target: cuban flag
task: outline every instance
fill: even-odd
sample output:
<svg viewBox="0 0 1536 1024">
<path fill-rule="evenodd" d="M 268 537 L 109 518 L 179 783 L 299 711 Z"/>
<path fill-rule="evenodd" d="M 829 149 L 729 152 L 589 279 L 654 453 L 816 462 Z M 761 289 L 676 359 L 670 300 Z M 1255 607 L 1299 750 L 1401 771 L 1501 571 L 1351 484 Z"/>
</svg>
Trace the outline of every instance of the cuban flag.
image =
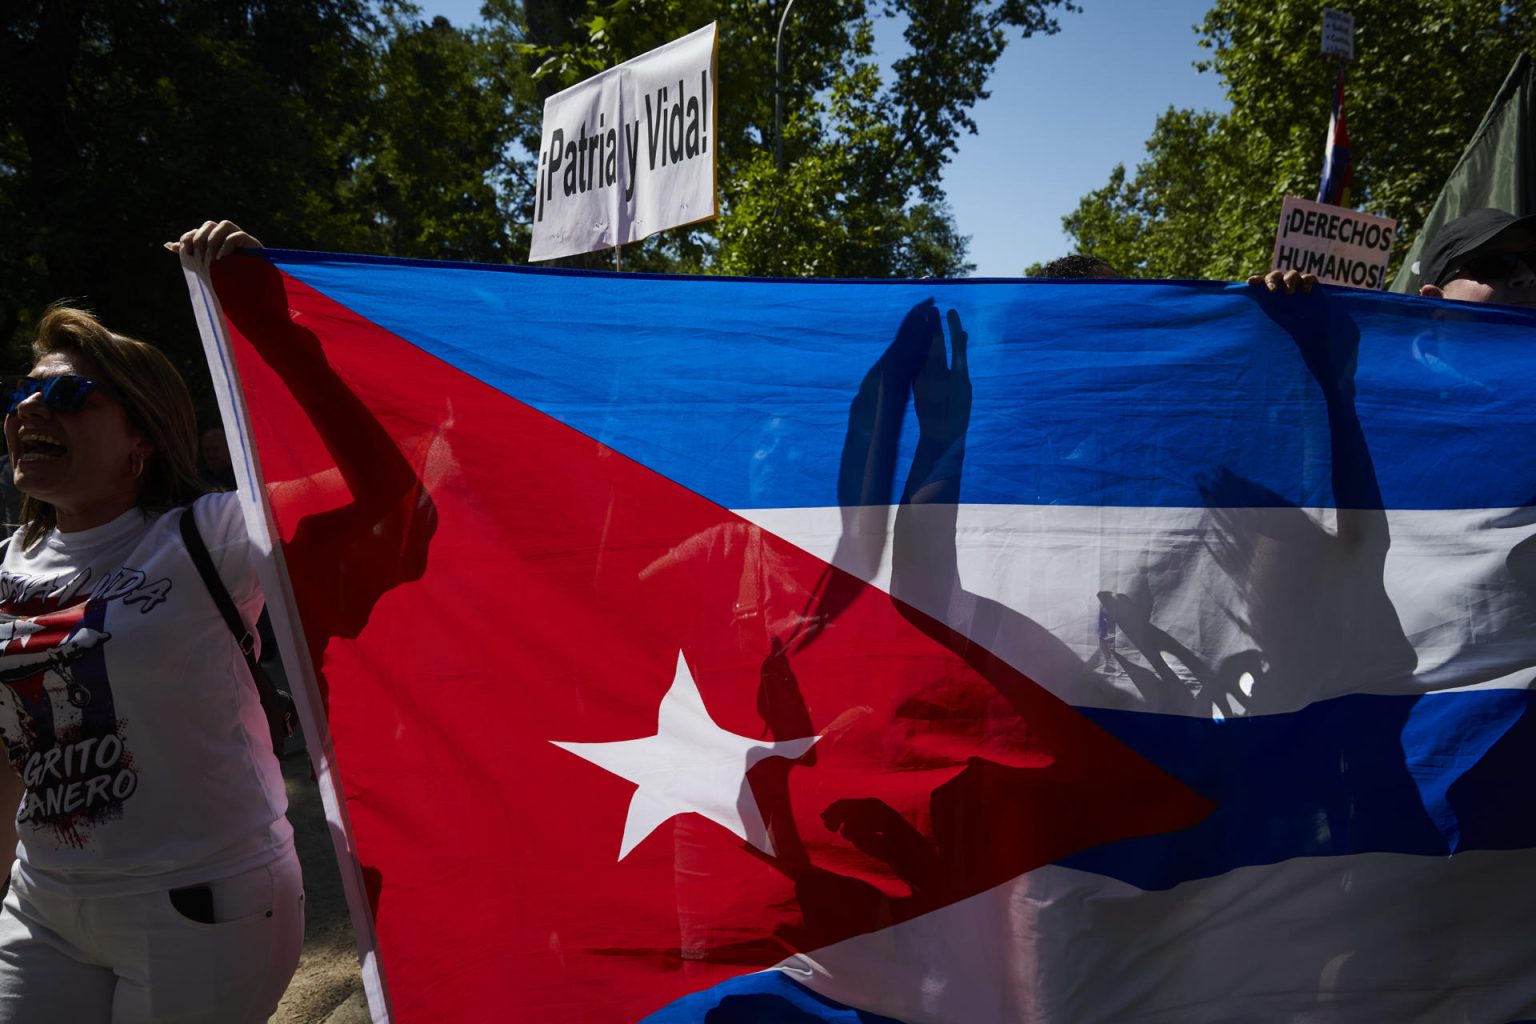
<svg viewBox="0 0 1536 1024">
<path fill-rule="evenodd" d="M 1342 207 L 1349 207 L 1351 196 L 1352 168 L 1344 105 L 1344 93 L 1345 71 L 1341 64 L 1336 82 L 1325 149 L 1323 173 L 1316 202 Z"/>
<path fill-rule="evenodd" d="M 1117 1021 L 1512 1021 L 1536 1016 L 1536 723 L 1530 692 L 1536 669 L 1536 315 L 1328 287 L 1294 298 L 1213 282 L 760 281 L 488 267 L 272 251 L 225 260 L 191 289 L 237 437 L 249 525 L 274 553 L 266 586 L 296 680 L 354 906 L 375 1020 L 686 1024 L 1076 1024 Z"/>
</svg>

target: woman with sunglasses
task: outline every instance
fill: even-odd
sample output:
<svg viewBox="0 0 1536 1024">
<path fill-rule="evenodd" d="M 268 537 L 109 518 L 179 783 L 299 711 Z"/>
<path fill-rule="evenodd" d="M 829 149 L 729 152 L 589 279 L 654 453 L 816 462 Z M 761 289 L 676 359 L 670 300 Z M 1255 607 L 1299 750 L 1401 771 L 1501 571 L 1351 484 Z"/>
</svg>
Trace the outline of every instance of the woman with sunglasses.
<svg viewBox="0 0 1536 1024">
<path fill-rule="evenodd" d="M 22 500 L 22 526 L 6 541 L 0 575 L 0 730 L 14 772 L 0 769 L 0 797 L 16 807 L 17 857 L 0 917 L 0 1022 L 266 1021 L 297 966 L 303 931 L 302 884 L 286 813 L 285 792 L 260 699 L 232 632 L 191 560 L 179 530 L 182 517 L 191 516 L 244 623 L 253 623 L 263 600 L 235 494 L 203 494 L 196 467 L 197 433 L 192 401 L 178 372 L 158 349 L 110 331 L 86 311 L 57 305 L 44 313 L 32 349 L 34 366 L 5 390 L 5 440 Z M 206 260 L 256 241 L 228 223 L 185 238 L 186 256 Z"/>
</svg>

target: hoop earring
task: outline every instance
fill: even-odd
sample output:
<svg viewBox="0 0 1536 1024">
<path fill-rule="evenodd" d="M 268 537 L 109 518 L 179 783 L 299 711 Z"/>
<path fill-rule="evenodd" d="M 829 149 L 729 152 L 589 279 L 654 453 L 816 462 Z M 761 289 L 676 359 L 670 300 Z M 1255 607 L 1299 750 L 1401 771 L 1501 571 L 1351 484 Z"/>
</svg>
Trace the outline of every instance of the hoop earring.
<svg viewBox="0 0 1536 1024">
<path fill-rule="evenodd" d="M 135 478 L 141 478 L 145 465 L 145 460 L 142 454 L 136 452 L 130 455 L 130 462 L 132 473 Z"/>
</svg>

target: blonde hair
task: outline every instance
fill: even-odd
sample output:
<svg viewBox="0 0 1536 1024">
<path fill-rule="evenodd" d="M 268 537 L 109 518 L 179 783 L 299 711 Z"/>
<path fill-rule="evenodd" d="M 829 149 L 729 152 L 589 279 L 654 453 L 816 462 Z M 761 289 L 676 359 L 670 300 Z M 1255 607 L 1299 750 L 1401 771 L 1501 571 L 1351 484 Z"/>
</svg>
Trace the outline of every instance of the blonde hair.
<svg viewBox="0 0 1536 1024">
<path fill-rule="evenodd" d="M 110 331 L 89 311 L 56 302 L 47 309 L 39 323 L 31 351 L 36 361 L 56 352 L 80 357 L 92 364 L 97 375 L 124 407 L 129 423 L 153 448 L 144 465 L 137 505 L 147 512 L 159 512 L 190 502 L 207 490 L 198 477 L 196 416 L 191 396 L 181 375 L 167 357 L 152 345 Z M 56 525 L 56 512 L 49 503 L 24 495 L 21 505 L 22 545 L 28 548 Z"/>
</svg>

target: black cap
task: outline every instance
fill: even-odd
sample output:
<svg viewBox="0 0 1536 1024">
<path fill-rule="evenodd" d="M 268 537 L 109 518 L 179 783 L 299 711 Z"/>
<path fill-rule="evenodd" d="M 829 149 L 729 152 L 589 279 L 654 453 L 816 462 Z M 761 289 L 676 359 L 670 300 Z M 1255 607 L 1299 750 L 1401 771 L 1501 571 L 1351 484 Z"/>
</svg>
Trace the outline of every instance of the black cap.
<svg viewBox="0 0 1536 1024">
<path fill-rule="evenodd" d="M 1474 210 L 1441 226 L 1428 240 L 1415 267 L 1421 284 L 1444 285 L 1444 279 L 1459 267 L 1462 260 L 1510 227 L 1524 227 L 1536 234 L 1536 216 L 1518 217 L 1504 211 L 1490 208 Z"/>
</svg>

